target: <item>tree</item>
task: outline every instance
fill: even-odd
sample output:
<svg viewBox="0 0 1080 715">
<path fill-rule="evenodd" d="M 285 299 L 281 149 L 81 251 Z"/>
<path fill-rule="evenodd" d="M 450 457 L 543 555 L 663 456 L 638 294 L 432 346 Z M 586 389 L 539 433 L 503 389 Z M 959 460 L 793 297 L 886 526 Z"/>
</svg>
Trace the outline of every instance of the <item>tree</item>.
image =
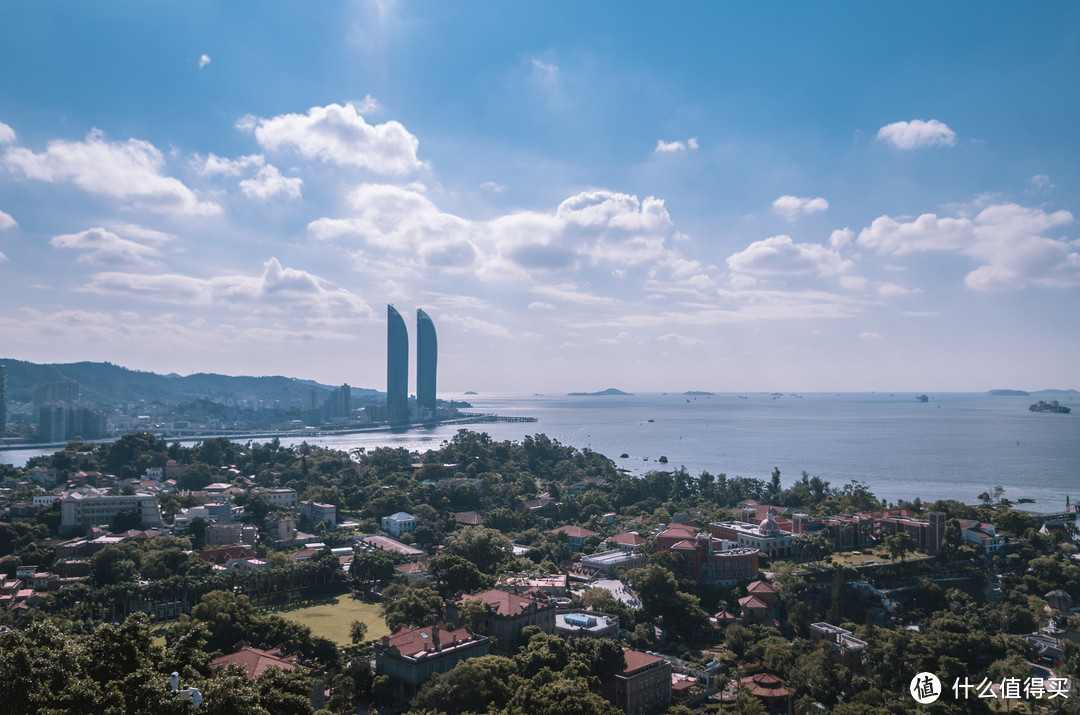
<svg viewBox="0 0 1080 715">
<path fill-rule="evenodd" d="M 363 642 L 366 638 L 368 630 L 367 624 L 359 620 L 353 620 L 350 626 L 350 640 L 354 645 L 358 645 Z"/>
<path fill-rule="evenodd" d="M 448 540 L 443 553 L 458 556 L 475 565 L 480 572 L 486 574 L 494 574 L 500 565 L 510 560 L 512 553 L 511 541 L 498 532 L 483 526 L 464 527 Z"/>
<path fill-rule="evenodd" d="M 120 533 L 135 529 L 139 529 L 142 525 L 142 518 L 140 513 L 135 510 L 120 510 L 113 518 L 110 525 L 110 531 L 113 533 Z"/>
<path fill-rule="evenodd" d="M 885 538 L 884 545 L 893 560 L 900 558 L 902 562 L 906 553 L 915 551 L 917 546 L 913 537 L 909 534 L 905 532 L 899 532 Z"/>
<path fill-rule="evenodd" d="M 822 536 L 818 535 L 809 535 L 803 534 L 795 538 L 792 543 L 792 548 L 795 554 L 807 561 L 823 561 L 832 554 L 832 547 L 829 541 Z"/>
<path fill-rule="evenodd" d="M 443 612 L 444 602 L 438 592 L 431 588 L 406 588 L 400 596 L 383 604 L 382 609 L 384 620 L 391 631 L 399 625 L 404 625 L 408 627 L 421 627 L 435 623 Z"/>
<path fill-rule="evenodd" d="M 458 555 L 447 553 L 443 553 L 430 560 L 428 568 L 430 573 L 439 585 L 439 589 L 443 596 L 447 597 L 456 594 L 473 592 L 491 586 L 494 582 L 494 578 L 483 573 L 477 566 Z"/>
</svg>

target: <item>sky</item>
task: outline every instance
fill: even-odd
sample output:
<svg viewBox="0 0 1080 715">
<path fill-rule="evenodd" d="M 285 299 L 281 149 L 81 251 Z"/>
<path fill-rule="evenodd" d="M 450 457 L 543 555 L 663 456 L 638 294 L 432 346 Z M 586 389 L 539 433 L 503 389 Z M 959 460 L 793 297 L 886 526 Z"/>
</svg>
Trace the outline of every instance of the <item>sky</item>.
<svg viewBox="0 0 1080 715">
<path fill-rule="evenodd" d="M 9 2 L 0 7 L 0 356 L 45 363 L 104 361 L 151 372 L 281 375 L 385 390 L 386 304 L 404 314 L 415 347 L 415 309 L 429 313 L 439 335 L 439 393 L 596 391 L 890 391 L 1079 388 L 1080 316 L 1080 84 L 1080 4 L 1051 2 L 741 3 L 201 2 Z"/>
</svg>

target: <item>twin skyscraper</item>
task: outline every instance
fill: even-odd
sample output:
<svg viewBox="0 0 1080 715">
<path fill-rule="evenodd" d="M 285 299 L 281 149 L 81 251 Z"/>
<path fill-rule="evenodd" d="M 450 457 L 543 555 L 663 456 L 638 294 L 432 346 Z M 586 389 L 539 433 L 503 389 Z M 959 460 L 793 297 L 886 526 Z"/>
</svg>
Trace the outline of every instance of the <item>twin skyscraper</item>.
<svg viewBox="0 0 1080 715">
<path fill-rule="evenodd" d="M 411 422 L 408 399 L 409 342 L 405 323 L 401 315 L 392 305 L 388 305 L 387 346 L 387 419 L 391 424 L 406 424 Z M 436 418 L 437 337 L 433 322 L 423 310 L 418 309 L 416 334 L 417 352 L 416 395 L 417 399 L 418 421 L 430 421 Z"/>
</svg>

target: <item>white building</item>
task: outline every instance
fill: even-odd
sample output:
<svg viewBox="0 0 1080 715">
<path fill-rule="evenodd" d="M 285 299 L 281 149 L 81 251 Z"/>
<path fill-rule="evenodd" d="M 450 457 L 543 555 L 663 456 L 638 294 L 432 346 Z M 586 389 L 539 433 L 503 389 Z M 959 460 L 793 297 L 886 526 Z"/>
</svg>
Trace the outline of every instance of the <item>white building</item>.
<svg viewBox="0 0 1080 715">
<path fill-rule="evenodd" d="M 262 491 L 266 494 L 270 503 L 279 506 L 287 508 L 294 508 L 297 504 L 297 494 L 296 490 L 289 488 L 269 488 Z"/>
<path fill-rule="evenodd" d="M 399 537 L 405 533 L 412 532 L 419 523 L 419 519 L 416 517 L 404 512 L 399 512 L 382 518 L 381 523 L 382 529 L 394 537 Z"/>
<path fill-rule="evenodd" d="M 70 492 L 61 499 L 61 533 L 96 525 L 109 524 L 116 515 L 123 511 L 134 511 L 140 515 L 142 528 L 160 527 L 164 526 L 160 509 L 154 495 L 142 492 L 138 492 L 132 495 L 109 495 L 105 491 L 87 487 Z"/>
</svg>

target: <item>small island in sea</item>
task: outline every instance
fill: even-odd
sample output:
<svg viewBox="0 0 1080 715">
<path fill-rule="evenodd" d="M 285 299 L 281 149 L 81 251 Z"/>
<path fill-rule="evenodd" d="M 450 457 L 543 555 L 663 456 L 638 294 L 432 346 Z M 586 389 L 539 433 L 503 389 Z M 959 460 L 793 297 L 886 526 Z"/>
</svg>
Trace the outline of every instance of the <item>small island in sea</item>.
<svg viewBox="0 0 1080 715">
<path fill-rule="evenodd" d="M 927 395 L 926 394 L 922 394 L 917 396 L 916 395 L 915 399 L 920 402 L 925 403 L 929 401 L 929 399 Z"/>
<path fill-rule="evenodd" d="M 1059 404 L 1057 400 L 1046 402 L 1041 400 L 1036 403 L 1029 406 L 1029 410 L 1033 412 L 1046 412 L 1066 414 L 1070 413 L 1072 409 L 1067 406 Z"/>
<path fill-rule="evenodd" d="M 682 393 L 685 396 L 712 396 L 716 393 L 705 391 L 694 391 L 693 390 Z"/>
<path fill-rule="evenodd" d="M 615 388 L 608 388 L 608 389 L 596 392 L 578 392 L 568 393 L 568 396 L 629 396 L 633 393 L 627 393 Z"/>
<path fill-rule="evenodd" d="M 1029 396 L 1030 394 L 1028 391 L 1011 389 L 995 389 L 989 391 L 988 394 L 992 396 Z"/>
</svg>

